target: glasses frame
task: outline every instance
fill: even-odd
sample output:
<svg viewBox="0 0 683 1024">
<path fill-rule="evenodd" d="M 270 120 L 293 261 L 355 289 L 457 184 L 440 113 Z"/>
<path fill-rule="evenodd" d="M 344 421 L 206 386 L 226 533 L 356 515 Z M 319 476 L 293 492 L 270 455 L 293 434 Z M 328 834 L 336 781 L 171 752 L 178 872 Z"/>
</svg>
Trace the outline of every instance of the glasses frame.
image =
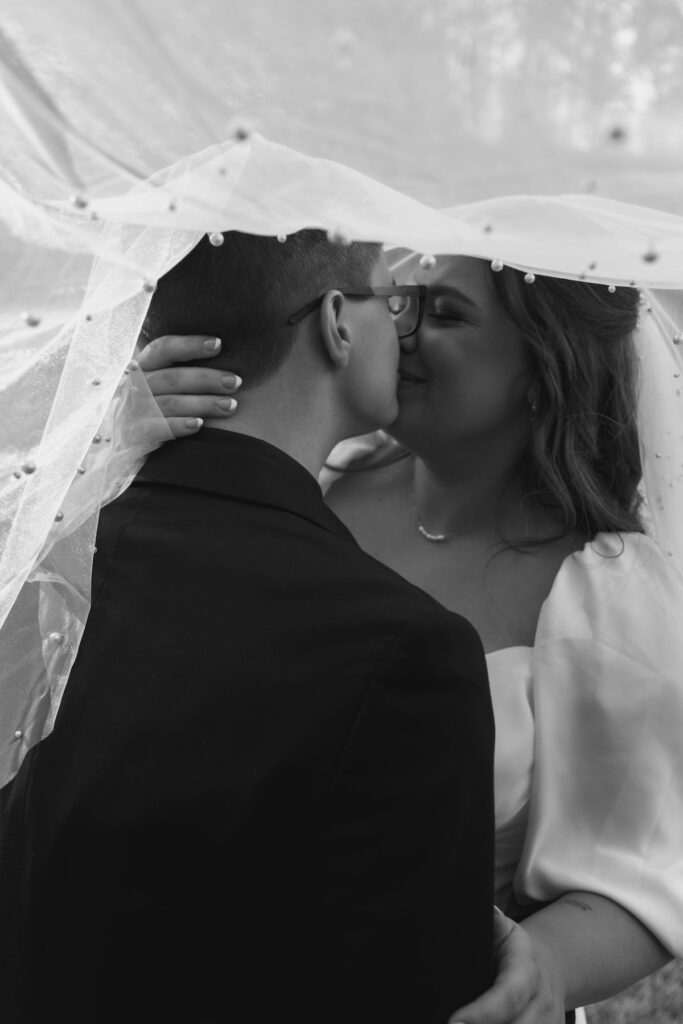
<svg viewBox="0 0 683 1024">
<path fill-rule="evenodd" d="M 411 331 L 397 334 L 400 339 L 409 337 L 418 331 L 422 323 L 427 289 L 426 285 L 393 285 L 391 286 L 368 286 L 351 289 L 337 289 L 344 297 L 357 298 L 384 297 L 388 298 L 393 295 L 406 296 L 414 296 L 418 298 L 418 313 L 416 325 Z M 288 317 L 287 324 L 292 326 L 297 324 L 321 305 L 330 289 Z"/>
</svg>

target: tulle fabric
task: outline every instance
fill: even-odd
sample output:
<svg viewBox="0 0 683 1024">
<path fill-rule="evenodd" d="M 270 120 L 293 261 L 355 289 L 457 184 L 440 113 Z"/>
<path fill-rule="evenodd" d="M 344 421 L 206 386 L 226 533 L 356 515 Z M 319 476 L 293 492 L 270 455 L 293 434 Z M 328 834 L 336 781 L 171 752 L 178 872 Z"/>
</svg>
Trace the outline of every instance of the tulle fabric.
<svg viewBox="0 0 683 1024">
<path fill-rule="evenodd" d="M 679 285 L 679 291 L 643 292 L 639 328 L 635 337 L 640 366 L 640 377 L 637 415 L 643 471 L 642 492 L 645 498 L 644 513 L 648 532 L 679 571 L 683 573 L 683 385 L 683 291 Z"/>
<path fill-rule="evenodd" d="M 584 0 L 552 5 L 545 0 L 349 0 L 194 0 L 31 0 L 3 0 L 2 32 L 12 56 L 4 62 L 14 73 L 28 72 L 53 110 L 50 161 L 69 180 L 73 169 L 92 195 L 111 195 L 116 177 L 127 175 L 131 183 L 229 136 L 236 120 L 289 147 L 346 164 L 437 207 L 512 194 L 571 193 L 586 191 L 683 214 L 680 180 L 683 13 L 675 0 Z M 3 125 L 3 162 L 25 174 L 24 135 Z"/>
<path fill-rule="evenodd" d="M 125 487 L 146 453 L 168 434 L 141 382 L 126 373 L 156 281 L 201 238 L 235 228 L 283 237 L 302 227 L 321 227 L 339 242 L 363 238 L 422 253 L 456 252 L 504 262 L 537 273 L 657 289 L 683 286 L 683 217 L 617 201 L 650 198 L 654 182 L 673 212 L 668 146 L 681 132 L 679 120 L 667 115 L 664 86 L 624 119 L 609 104 L 637 80 L 637 60 L 615 33 L 623 28 L 606 2 L 603 20 L 562 12 L 563 36 L 540 2 L 534 19 L 519 19 L 515 3 L 359 3 L 345 5 L 343 21 L 331 0 L 269 0 L 246 6 L 233 0 L 204 0 L 199 5 L 136 0 L 37 0 L 32 5 L 6 0 L 0 45 L 0 132 L 4 146 L 0 174 L 0 323 L 2 434 L 0 446 L 0 784 L 13 776 L 25 751 L 51 728 L 85 622 L 97 507 Z M 652 482 L 651 514 L 666 513 L 672 529 L 683 520 L 669 500 L 670 482 L 679 480 L 678 427 L 657 412 L 651 448 L 670 476 Z M 583 62 L 588 38 L 619 55 L 621 72 L 589 101 L 565 74 L 567 56 Z M 667 400 L 678 416 L 676 323 L 652 317 L 656 395 L 665 377 Z M 617 199 L 582 194 L 493 197 L 498 191 L 580 189 L 586 169 Z M 446 215 L 388 186 L 399 186 L 433 202 L 469 201 Z M 465 44 L 484 39 L 490 51 L 485 76 Z M 666 12 L 672 41 L 683 22 L 674 6 Z M 387 185 L 334 161 L 341 159 L 382 177 Z M 641 4 L 626 12 L 639 32 Z M 655 115 L 667 131 L 652 135 Z M 645 25 L 640 36 L 658 53 Z M 657 538 L 678 557 L 676 542 Z"/>
</svg>

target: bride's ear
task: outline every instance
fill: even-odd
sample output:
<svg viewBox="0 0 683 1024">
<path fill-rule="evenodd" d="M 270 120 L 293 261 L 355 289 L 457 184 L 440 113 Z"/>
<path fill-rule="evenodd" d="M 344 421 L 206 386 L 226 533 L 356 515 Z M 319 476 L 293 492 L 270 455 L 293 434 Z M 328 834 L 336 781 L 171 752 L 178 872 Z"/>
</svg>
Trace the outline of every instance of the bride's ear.
<svg viewBox="0 0 683 1024">
<path fill-rule="evenodd" d="M 348 304 L 340 291 L 333 290 L 326 294 L 320 307 L 319 320 L 321 343 L 325 354 L 336 369 L 343 369 L 347 366 L 351 353 L 352 342 L 350 325 L 348 319 Z"/>
</svg>

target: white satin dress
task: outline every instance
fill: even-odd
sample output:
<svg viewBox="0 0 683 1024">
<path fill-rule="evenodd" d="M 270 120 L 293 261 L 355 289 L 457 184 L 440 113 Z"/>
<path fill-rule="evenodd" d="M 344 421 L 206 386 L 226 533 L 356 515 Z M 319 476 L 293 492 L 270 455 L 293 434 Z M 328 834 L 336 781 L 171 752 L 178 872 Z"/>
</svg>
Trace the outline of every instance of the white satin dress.
<svg viewBox="0 0 683 1024">
<path fill-rule="evenodd" d="M 570 890 L 591 891 L 612 899 L 638 918 L 674 956 L 683 957 L 683 580 L 668 557 L 648 536 L 635 533 L 603 533 L 563 561 L 540 613 L 533 647 L 509 647 L 486 655 L 496 724 L 494 776 L 496 841 L 495 858 L 495 901 L 503 911 L 530 913 L 536 904 L 552 901 Z M 339 444 L 331 456 L 330 464 L 341 469 L 377 446 L 376 434 Z M 325 491 L 339 474 L 325 469 L 320 484 Z"/>
<path fill-rule="evenodd" d="M 667 555 L 646 535 L 602 533 L 563 561 L 540 613 L 533 647 L 509 647 L 486 655 L 496 727 L 494 774 L 495 806 L 495 904 L 518 918 L 572 890 L 594 892 L 617 902 L 642 922 L 674 956 L 683 957 L 683 580 Z M 320 480 L 324 491 L 357 456 L 376 447 L 375 434 L 340 444 L 329 460 L 336 470 L 325 470 Z M 575 1024 L 584 1024 L 584 1011 L 578 1009 Z"/>
<path fill-rule="evenodd" d="M 487 655 L 496 724 L 495 784 L 496 820 L 496 902 L 504 911 L 513 900 L 522 905 L 550 901 L 570 890 L 594 891 L 630 910 L 674 955 L 683 956 L 683 581 L 654 541 L 641 534 L 602 534 L 563 562 L 540 614 L 533 648 L 513 647 Z"/>
</svg>

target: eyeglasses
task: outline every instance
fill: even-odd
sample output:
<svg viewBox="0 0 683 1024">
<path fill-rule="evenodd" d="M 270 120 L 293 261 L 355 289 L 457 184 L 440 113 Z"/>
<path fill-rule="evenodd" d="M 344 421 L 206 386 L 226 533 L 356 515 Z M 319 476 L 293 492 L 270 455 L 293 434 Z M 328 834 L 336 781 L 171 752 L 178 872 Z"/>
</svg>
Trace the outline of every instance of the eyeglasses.
<svg viewBox="0 0 683 1024">
<path fill-rule="evenodd" d="M 417 332 L 422 322 L 427 285 L 392 285 L 373 287 L 369 286 L 346 290 L 338 289 L 345 297 L 356 298 L 385 297 L 387 301 L 390 313 L 394 321 L 399 338 L 405 338 Z M 297 324 L 322 304 L 326 292 L 290 316 L 286 322 L 290 325 Z"/>
</svg>

